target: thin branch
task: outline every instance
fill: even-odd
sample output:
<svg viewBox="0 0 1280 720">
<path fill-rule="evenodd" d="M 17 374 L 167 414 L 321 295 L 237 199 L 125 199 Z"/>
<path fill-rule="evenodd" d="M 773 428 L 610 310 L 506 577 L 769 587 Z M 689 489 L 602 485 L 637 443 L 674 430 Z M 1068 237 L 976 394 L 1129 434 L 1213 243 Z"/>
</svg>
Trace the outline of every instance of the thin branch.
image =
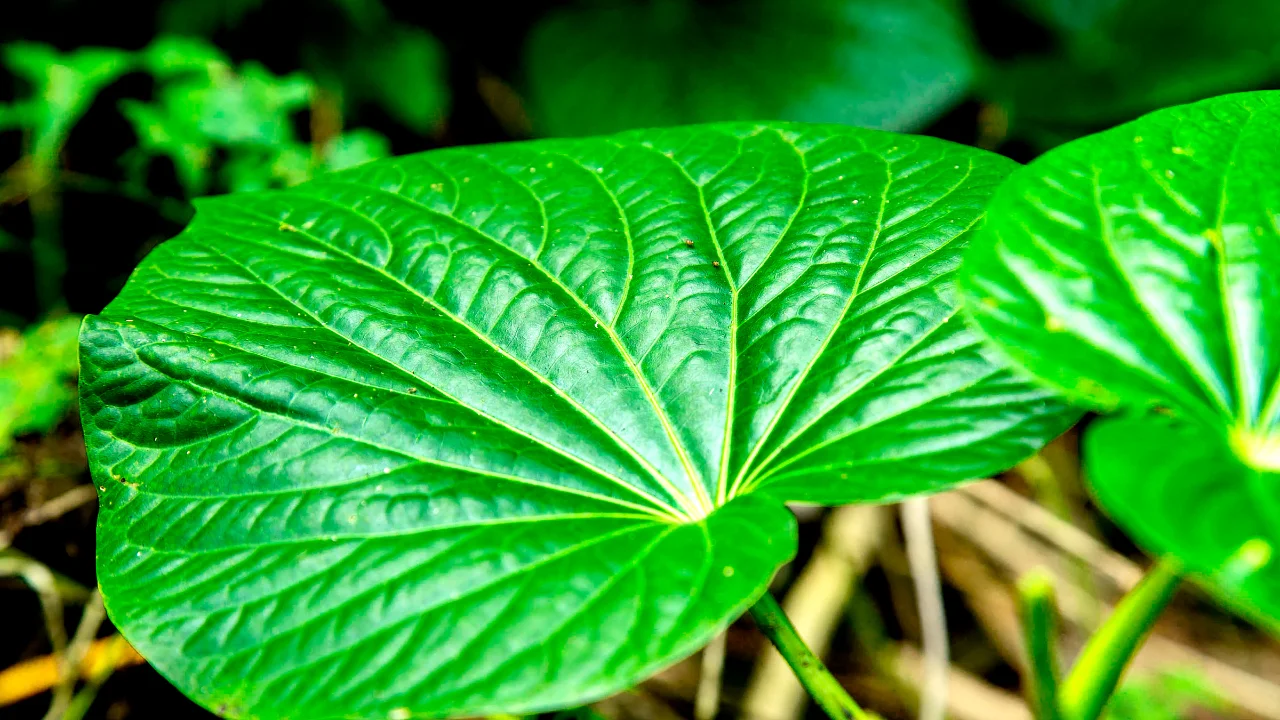
<svg viewBox="0 0 1280 720">
<path fill-rule="evenodd" d="M 900 510 L 906 550 L 915 591 L 925 659 L 924 678 L 920 691 L 919 720 L 944 720 L 947 704 L 947 696 L 950 667 L 947 627 L 929 508 L 927 498 L 919 497 L 901 502 Z"/>
<path fill-rule="evenodd" d="M 695 707 L 694 714 L 695 720 L 711 720 L 717 715 L 719 708 L 724 664 L 726 652 L 727 631 L 718 635 L 703 649 L 701 657 L 701 671 L 695 698 Z"/>
</svg>

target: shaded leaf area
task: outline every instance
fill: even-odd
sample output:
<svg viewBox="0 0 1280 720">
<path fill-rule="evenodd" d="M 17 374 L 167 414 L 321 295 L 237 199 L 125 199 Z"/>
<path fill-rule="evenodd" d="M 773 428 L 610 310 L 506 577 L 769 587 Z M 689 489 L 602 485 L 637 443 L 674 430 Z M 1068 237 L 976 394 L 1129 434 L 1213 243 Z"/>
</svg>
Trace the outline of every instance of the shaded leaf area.
<svg viewBox="0 0 1280 720">
<path fill-rule="evenodd" d="M 1234 459 L 1229 451 L 1201 428 L 1147 417 L 1116 417 L 1098 421 L 1086 435 L 1085 450 L 1093 456 L 1090 463 L 1094 493 L 1111 514 L 1147 546 L 1172 552 L 1194 569 L 1224 602 L 1273 632 L 1280 632 L 1280 574 L 1270 562 L 1271 551 L 1255 542 L 1256 537 L 1273 541 L 1280 526 L 1280 513 L 1273 498 L 1275 475 L 1250 468 Z M 1266 564 L 1264 572 L 1257 572 L 1259 564 Z"/>
<path fill-rule="evenodd" d="M 1272 141 L 1280 122 L 1280 93 L 1264 92 L 1234 95 L 1159 112 L 1051 152 L 1014 174 L 993 200 L 982 240 L 973 246 L 963 278 L 970 310 L 982 328 L 1021 364 L 1093 408 L 1128 412 L 1127 427 L 1153 423 L 1124 443 L 1114 423 L 1088 459 L 1096 487 L 1109 512 L 1153 549 L 1178 555 L 1196 572 L 1213 576 L 1252 536 L 1280 544 L 1280 497 L 1275 480 L 1280 464 L 1280 360 L 1273 335 L 1280 315 L 1280 248 L 1275 210 L 1280 204 L 1274 179 L 1280 162 Z M 1239 587 L 1245 600 L 1273 617 L 1280 615 L 1280 565 L 1270 564 L 1263 577 Z M 1204 511 L 1226 502 L 1238 511 L 1227 525 L 1224 514 Z M 1159 452 L 1165 456 L 1145 474 L 1135 472 L 1142 458 L 1153 462 Z M 1199 472 L 1177 468 L 1182 461 Z"/>
<path fill-rule="evenodd" d="M 833 126 L 729 124 L 571 141 L 550 141 L 431 152 L 367 165 L 285 190 L 205 200 L 189 230 L 150 254 L 119 298 L 82 331 L 82 413 L 102 505 L 98 570 L 110 613 L 132 643 L 178 686 L 211 708 L 258 717 L 448 716 L 545 709 L 602 697 L 695 650 L 742 612 L 796 548 L 794 521 L 779 500 L 837 503 L 890 500 L 1006 469 L 1069 425 L 1075 416 L 1045 391 L 1014 376 L 958 318 L 952 274 L 990 193 L 1013 164 L 993 155 L 934 140 Z"/>
<path fill-rule="evenodd" d="M 799 3 L 776 0 L 757 0 L 728 4 L 703 4 L 676 1 L 648 3 L 626 2 L 567 9 L 546 18 L 530 35 L 526 70 L 534 128 L 544 135 L 572 136 L 687 123 L 732 120 L 788 120 L 838 123 L 892 130 L 918 129 L 947 110 L 967 93 L 974 69 L 968 31 L 951 0 L 821 0 Z"/>
<path fill-rule="evenodd" d="M 1170 3 L 1159 0 L 1024 0 L 1023 5 L 1057 31 L 1056 47 L 1043 54 L 1025 56 L 996 66 L 985 95 L 1006 105 L 1011 117 L 1011 132 L 1044 148 L 1159 108 L 1225 93 L 1271 86 L 1280 74 L 1280 5 L 1268 0 L 1220 0 L 1213 2 Z"/>
</svg>

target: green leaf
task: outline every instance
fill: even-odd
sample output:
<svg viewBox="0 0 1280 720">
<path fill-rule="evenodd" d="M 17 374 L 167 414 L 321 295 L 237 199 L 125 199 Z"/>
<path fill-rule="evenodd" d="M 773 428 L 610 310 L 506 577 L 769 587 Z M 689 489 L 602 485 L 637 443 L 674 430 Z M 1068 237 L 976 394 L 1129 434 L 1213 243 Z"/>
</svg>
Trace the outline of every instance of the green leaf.
<svg viewBox="0 0 1280 720">
<path fill-rule="evenodd" d="M 199 196 L 207 190 L 209 178 L 209 168 L 214 156 L 214 146 L 192 123 L 165 111 L 163 107 L 125 99 L 120 106 L 121 111 L 131 124 L 138 139 L 137 150 L 125 158 L 137 172 L 136 182 L 144 182 L 147 162 L 151 156 L 167 156 L 173 164 L 176 173 L 188 196 Z"/>
<path fill-rule="evenodd" d="M 1078 32 L 1092 30 L 1105 18 L 1118 7 L 1123 5 L 1129 0 L 1020 0 L 1019 4 L 1031 14 L 1042 20 L 1051 27 L 1064 32 Z"/>
<path fill-rule="evenodd" d="M 1122 0 L 1084 26 L 1064 33 L 1057 52 L 1045 56 L 1021 58 L 996 70 L 992 95 L 1009 106 L 1014 135 L 1079 135 L 1086 130 L 1126 120 L 1151 110 L 1227 92 L 1254 89 L 1280 78 L 1280 4 L 1269 0 L 1220 0 L 1198 3 L 1170 3 L 1163 0 Z"/>
<path fill-rule="evenodd" d="M 93 472 L 102 493 L 98 574 L 112 618 L 136 647 L 182 690 L 224 715 L 264 718 L 405 718 L 527 712 L 581 704 L 629 686 L 705 643 L 755 600 L 796 547 L 795 524 L 782 500 L 839 503 L 888 500 L 945 488 L 1010 466 L 1071 423 L 1072 413 L 1004 367 L 958 317 L 951 276 L 991 191 L 1014 164 L 997 156 L 944 142 L 834 126 L 733 124 L 614 136 L 444 150 L 363 165 L 286 190 L 204 200 L 191 227 L 147 256 L 122 293 L 82 331 L 82 413 Z"/>
<path fill-rule="evenodd" d="M 150 106 L 154 115 L 167 117 L 169 126 L 185 126 L 185 131 L 169 134 L 201 137 L 209 144 L 271 148 L 293 140 L 290 114 L 306 108 L 314 88 L 310 79 L 299 73 L 278 77 L 256 63 L 246 62 L 237 68 L 230 65 L 220 51 L 201 40 L 161 36 L 142 53 L 143 66 L 162 82 L 157 102 Z"/>
<path fill-rule="evenodd" d="M 994 196 L 985 229 L 967 257 L 962 281 L 969 309 L 981 327 L 1019 363 L 1087 405 L 1103 411 L 1125 410 L 1129 428 L 1169 417 L 1174 429 L 1131 431 L 1128 443 L 1115 430 L 1086 458 L 1100 499 L 1117 520 L 1155 551 L 1173 553 L 1200 575 L 1214 575 L 1242 543 L 1257 535 L 1273 546 L 1280 542 L 1280 391 L 1280 357 L 1274 351 L 1280 314 L 1280 240 L 1274 208 L 1280 207 L 1280 157 L 1273 140 L 1280 127 L 1280 93 L 1263 92 L 1233 95 L 1153 113 L 1134 122 L 1063 146 L 1013 174 Z M 1266 568 L 1265 591 L 1250 584 L 1245 600 L 1280 618 L 1280 563 Z M 1202 462 L 1198 458 L 1216 453 L 1224 461 Z"/>
<path fill-rule="evenodd" d="M 0 252 L 17 250 L 24 245 L 16 237 L 4 230 L 0 228 Z"/>
<path fill-rule="evenodd" d="M 390 155 L 390 143 L 384 136 L 371 130 L 357 129 L 345 133 L 331 140 L 325 148 L 324 166 L 330 170 L 342 170 L 374 160 L 384 158 Z"/>
<path fill-rule="evenodd" d="M 1163 669 L 1152 675 L 1136 677 L 1125 682 L 1110 700 L 1102 716 L 1102 720 L 1182 720 L 1195 717 L 1198 711 L 1208 710 L 1220 714 L 1230 713 L 1231 704 L 1226 693 L 1214 687 L 1213 681 L 1200 669 L 1189 665 L 1179 668 Z"/>
<path fill-rule="evenodd" d="M 1280 503 L 1276 503 L 1275 475 L 1246 466 L 1237 459 L 1224 442 L 1218 442 L 1212 429 L 1159 416 L 1116 416 L 1094 422 L 1085 434 L 1084 450 L 1089 464 L 1091 487 L 1102 506 L 1145 547 L 1174 554 L 1229 606 L 1275 632 L 1280 630 L 1280 563 L 1268 563 L 1280 520 Z"/>
<path fill-rule="evenodd" d="M 568 136 L 695 122 L 730 120 L 789 120 L 832 122 L 894 130 L 918 129 L 964 96 L 973 74 L 970 40 L 951 0 L 816 0 L 809 2 L 754 0 L 708 6 L 677 0 L 610 4 L 565 10 L 549 17 L 533 31 L 527 59 L 531 114 L 536 128 L 545 135 Z"/>
<path fill-rule="evenodd" d="M 71 130 L 101 90 L 131 68 L 133 60 L 128 52 L 111 48 L 83 48 L 64 54 L 49 46 L 36 43 L 13 43 L 3 47 L 3 63 L 16 75 L 26 80 L 30 86 L 30 99 L 18 103 L 0 114 L 0 124 L 19 124 L 32 133 L 30 153 L 41 175 L 50 173 Z"/>
<path fill-rule="evenodd" d="M 141 52 L 139 57 L 142 67 L 158 79 L 165 80 L 191 74 L 200 74 L 210 78 L 231 73 L 233 67 L 227 57 L 217 48 L 205 41 L 197 38 L 175 35 L 161 35 L 153 40 L 151 44 Z"/>
<path fill-rule="evenodd" d="M 449 98 L 444 50 L 433 36 L 418 28 L 388 23 L 383 28 L 360 37 L 349 52 L 350 59 L 341 69 L 348 93 L 355 100 L 367 99 L 374 100 L 398 120 L 413 130 L 425 133 L 442 120 L 448 108 Z"/>
<path fill-rule="evenodd" d="M 302 73 L 279 77 L 252 62 L 234 68 L 220 51 L 199 39 L 161 36 L 140 54 L 142 66 L 161 82 L 155 103 L 124 101 L 120 109 L 131 122 L 139 139 L 139 153 L 125 159 L 136 175 L 144 172 L 149 156 L 168 156 L 190 197 L 208 192 L 216 150 L 227 150 L 228 159 L 220 174 L 232 190 L 257 189 L 300 182 L 311 175 L 311 151 L 295 138 L 292 115 L 308 106 L 315 85 Z"/>
<path fill-rule="evenodd" d="M 261 7 L 264 0 L 167 0 L 161 6 L 158 13 L 158 24 L 165 32 L 183 35 L 198 35 L 211 34 L 221 29 L 235 27 L 247 16 Z"/>
<path fill-rule="evenodd" d="M 49 431 L 67 415 L 75 400 L 73 379 L 77 368 L 77 336 L 81 321 L 80 317 L 64 317 L 34 326 L 22 335 L 0 328 L 0 455 L 8 449 L 15 435 Z"/>
</svg>

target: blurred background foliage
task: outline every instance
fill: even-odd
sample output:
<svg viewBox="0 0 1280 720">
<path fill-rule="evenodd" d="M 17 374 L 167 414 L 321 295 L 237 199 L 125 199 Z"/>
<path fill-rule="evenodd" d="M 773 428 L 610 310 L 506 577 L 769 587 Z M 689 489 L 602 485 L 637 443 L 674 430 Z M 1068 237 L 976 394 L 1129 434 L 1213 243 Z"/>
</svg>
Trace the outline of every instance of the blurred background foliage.
<svg viewBox="0 0 1280 720">
<path fill-rule="evenodd" d="M 187 718 L 202 714 L 147 669 L 128 671 L 93 698 L 112 667 L 137 662 L 128 653 L 103 661 L 108 646 L 77 645 L 67 631 L 81 629 L 88 641 L 111 634 L 92 596 L 94 498 L 75 419 L 75 339 L 79 315 L 101 309 L 149 249 L 181 229 L 200 195 L 282 186 L 375 158 L 445 146 L 721 120 L 790 120 L 839 123 L 931 134 L 1026 160 L 1058 144 L 1161 107 L 1227 92 L 1280 86 L 1280 2 L 1273 0 L 545 0 L 430 3 L 407 0 L 46 0 L 7 4 L 0 22 L 0 609 L 0 715 L 16 717 Z M 1183 653 L 1179 667 L 1129 682 L 1110 711 L 1112 720 L 1280 717 L 1280 650 L 1190 591 L 1171 633 L 1186 643 L 1213 637 L 1220 654 L 1240 653 L 1249 669 L 1196 671 Z M 849 604 L 848 622 L 832 639 L 834 668 L 889 718 L 910 715 L 880 650 L 913 641 L 918 630 L 901 591 L 903 575 L 890 531 Z M 1018 690 L 1016 653 L 1000 640 L 1001 611 L 978 599 L 1022 560 L 996 557 L 1009 548 L 954 531 L 940 533 L 957 652 L 957 669 L 1000 698 Z M 1014 471 L 1003 484 L 1088 532 L 1119 563 L 1141 557 L 1080 492 L 1074 447 L 1069 436 L 1053 457 Z M 607 706 L 615 716 L 663 718 L 692 714 L 692 691 L 679 667 L 639 692 L 662 697 L 657 706 L 625 700 Z M 750 629 L 730 631 L 722 716 L 735 717 L 751 700 L 744 684 L 762 644 Z M 33 670 L 50 653 L 81 648 L 85 684 L 72 677 L 16 688 L 4 668 Z M 802 516 L 805 550 L 781 581 L 795 584 L 829 541 L 829 517 Z M 1086 627 L 1107 595 L 1094 567 L 1079 558 L 1069 569 L 1088 592 L 1076 615 Z M 1009 706 L 980 704 L 972 717 L 1001 719 Z M 984 546 L 983 565 L 964 565 Z"/>
</svg>

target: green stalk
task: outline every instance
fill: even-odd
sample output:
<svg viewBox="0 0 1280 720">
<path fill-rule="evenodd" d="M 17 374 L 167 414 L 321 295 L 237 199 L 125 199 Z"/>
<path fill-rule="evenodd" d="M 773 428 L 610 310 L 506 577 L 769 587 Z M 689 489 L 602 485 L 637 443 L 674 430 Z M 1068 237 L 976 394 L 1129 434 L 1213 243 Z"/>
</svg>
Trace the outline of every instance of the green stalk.
<svg viewBox="0 0 1280 720">
<path fill-rule="evenodd" d="M 791 667 L 806 690 L 818 705 L 834 720 L 879 720 L 875 715 L 865 711 L 852 699 L 819 659 L 802 640 L 774 597 L 768 591 L 751 607 L 750 612 L 757 625 Z"/>
<path fill-rule="evenodd" d="M 1113 612 L 1087 643 L 1070 673 L 1061 686 L 1059 696 L 1060 715 L 1063 720 L 1096 720 L 1113 694 L 1126 667 L 1138 647 L 1172 597 L 1180 582 L 1182 569 L 1177 560 L 1167 557 L 1160 560 L 1133 590 L 1122 599 Z"/>
<path fill-rule="evenodd" d="M 1056 613 L 1053 584 L 1050 577 L 1045 571 L 1032 571 L 1019 581 L 1018 588 L 1021 605 L 1024 634 L 1028 657 L 1029 681 L 1029 703 L 1034 710 L 1037 720 L 1063 720 L 1059 708 L 1058 667 L 1056 636 Z"/>
</svg>

